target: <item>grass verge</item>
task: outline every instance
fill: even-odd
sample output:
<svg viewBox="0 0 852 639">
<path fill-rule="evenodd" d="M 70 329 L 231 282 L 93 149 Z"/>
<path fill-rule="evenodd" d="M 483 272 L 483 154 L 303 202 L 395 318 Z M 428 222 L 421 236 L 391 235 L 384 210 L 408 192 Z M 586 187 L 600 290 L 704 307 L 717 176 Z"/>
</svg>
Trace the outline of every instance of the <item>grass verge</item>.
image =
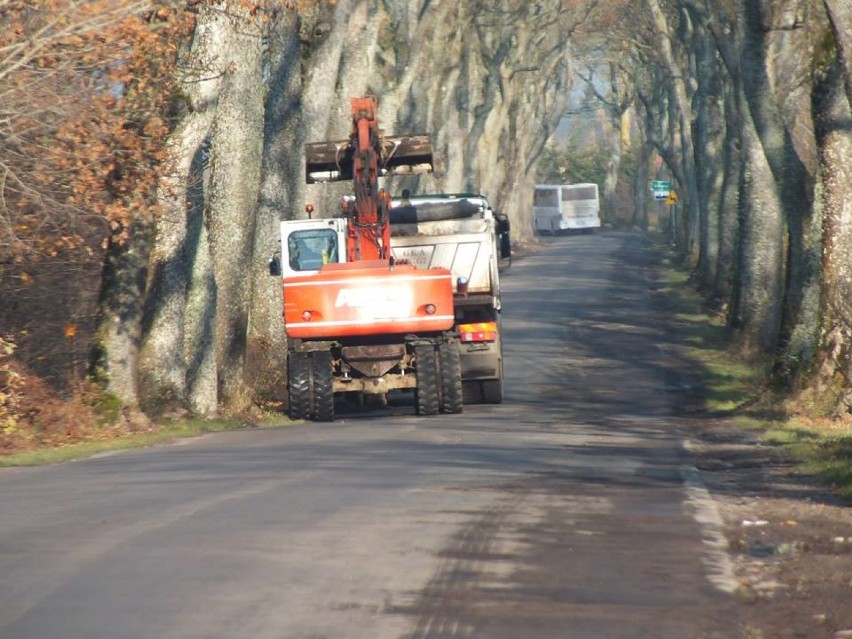
<svg viewBox="0 0 852 639">
<path fill-rule="evenodd" d="M 0 467 L 46 465 L 82 459 L 101 453 L 147 447 L 178 439 L 212 433 L 245 428 L 282 426 L 290 422 L 283 417 L 279 416 L 271 416 L 251 422 L 233 419 L 187 419 L 162 422 L 153 430 L 100 441 L 86 441 L 53 448 L 40 449 L 22 452 L 0 457 Z"/>
<path fill-rule="evenodd" d="M 702 299 L 690 282 L 689 275 L 664 258 L 660 273 L 660 292 L 665 298 L 665 305 L 674 318 L 675 329 L 685 357 L 696 365 L 692 370 L 701 378 L 704 411 L 729 418 L 741 428 L 759 431 L 766 442 L 781 447 L 789 457 L 799 463 L 802 471 L 819 477 L 843 497 L 852 499 L 852 420 L 836 421 L 796 413 L 786 397 L 769 389 L 769 363 L 750 361 L 740 352 L 722 317 L 707 311 Z"/>
</svg>

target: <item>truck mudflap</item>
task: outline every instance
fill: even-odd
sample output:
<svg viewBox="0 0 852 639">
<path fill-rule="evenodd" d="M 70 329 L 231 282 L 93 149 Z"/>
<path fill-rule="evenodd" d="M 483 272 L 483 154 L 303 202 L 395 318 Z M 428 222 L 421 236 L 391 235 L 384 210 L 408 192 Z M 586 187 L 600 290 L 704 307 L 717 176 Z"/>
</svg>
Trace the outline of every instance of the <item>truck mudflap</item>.
<svg viewBox="0 0 852 639">
<path fill-rule="evenodd" d="M 503 402 L 503 374 L 502 347 L 499 331 L 499 325 L 493 322 L 468 325 L 467 339 L 463 338 L 460 351 L 461 374 L 464 392 L 464 402 L 468 404 L 478 404 L 482 403 L 497 404 Z M 492 333 L 489 329 L 496 326 L 498 330 Z M 476 331 L 477 327 L 483 330 Z"/>
</svg>

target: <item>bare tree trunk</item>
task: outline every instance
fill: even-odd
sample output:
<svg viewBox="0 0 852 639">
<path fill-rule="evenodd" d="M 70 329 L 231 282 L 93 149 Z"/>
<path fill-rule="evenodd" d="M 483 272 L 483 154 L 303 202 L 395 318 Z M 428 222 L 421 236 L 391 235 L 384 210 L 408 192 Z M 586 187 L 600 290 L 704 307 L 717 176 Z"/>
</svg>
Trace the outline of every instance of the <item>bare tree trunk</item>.
<svg viewBox="0 0 852 639">
<path fill-rule="evenodd" d="M 783 288 L 783 248 L 784 222 L 773 176 L 756 133 L 749 118 L 744 118 L 741 140 L 743 157 L 742 164 L 743 177 L 740 189 L 740 226 L 737 285 L 739 289 L 736 296 L 739 305 L 734 309 L 733 322 L 741 331 L 743 344 L 746 348 L 762 354 L 771 353 L 776 346 L 780 328 Z"/>
<path fill-rule="evenodd" d="M 725 137 L 721 163 L 722 184 L 718 201 L 717 223 L 718 251 L 715 273 L 710 295 L 711 301 L 715 307 L 721 310 L 729 309 L 732 303 L 734 267 L 739 239 L 739 220 L 737 216 L 741 170 L 740 134 L 741 128 L 735 124 L 742 121 L 742 114 L 737 96 L 739 92 L 736 79 L 733 78 L 724 98 L 724 117 L 726 124 Z"/>
<path fill-rule="evenodd" d="M 806 275 L 804 239 L 807 221 L 806 216 L 812 206 L 812 197 L 806 188 L 806 172 L 777 106 L 773 83 L 767 73 L 767 15 L 771 13 L 772 7 L 770 0 L 742 0 L 743 51 L 742 56 L 743 88 L 751 117 L 774 181 L 777 198 L 787 224 L 787 253 L 785 257 L 785 285 L 782 290 L 783 312 L 776 348 L 786 346 L 793 328 L 799 320 L 798 315 L 802 305 Z"/>
<path fill-rule="evenodd" d="M 187 254 L 189 278 L 186 297 L 184 351 L 187 375 L 187 397 L 190 410 L 195 414 L 209 417 L 216 414 L 218 406 L 218 389 L 215 344 L 216 285 L 209 248 L 208 235 L 204 220 L 204 162 L 200 150 L 194 158 L 189 197 L 189 208 L 187 242 Z"/>
<path fill-rule="evenodd" d="M 220 34 L 224 23 L 223 14 L 207 5 L 202 6 L 183 73 L 182 87 L 189 103 L 189 111 L 175 129 L 166 145 L 167 158 L 159 187 L 161 211 L 155 225 L 155 233 L 149 264 L 143 334 L 139 365 L 140 390 L 144 412 L 155 414 L 175 409 L 182 410 L 187 406 L 187 370 L 184 349 L 184 327 L 188 272 L 186 259 L 187 225 L 187 202 L 193 160 L 210 129 L 220 86 L 222 55 Z"/>
<path fill-rule="evenodd" d="M 604 221 L 615 222 L 618 218 L 615 205 L 616 197 L 616 187 L 619 175 L 622 157 L 622 146 L 620 136 L 616 135 L 613 138 L 609 147 L 609 156 L 607 163 L 604 185 L 602 217 Z"/>
<path fill-rule="evenodd" d="M 698 23 L 695 29 L 694 45 L 696 61 L 695 70 L 695 80 L 697 87 L 695 98 L 695 140 L 696 168 L 699 198 L 698 255 L 696 270 L 699 284 L 705 293 L 711 293 L 719 264 L 719 204 L 725 172 L 723 165 L 723 150 L 725 131 L 721 88 L 723 81 L 717 66 L 718 60 L 711 36 L 704 24 Z"/>
<path fill-rule="evenodd" d="M 299 19 L 296 11 L 283 9 L 274 17 L 270 27 L 269 45 L 270 69 L 269 92 L 266 103 L 262 178 L 256 216 L 252 269 L 252 292 L 250 305 L 246 360 L 246 376 L 255 398 L 281 400 L 286 394 L 286 354 L 287 344 L 283 320 L 282 289 L 280 279 L 269 275 L 266 261 L 274 255 L 280 255 L 280 220 L 296 218 L 302 207 L 303 195 L 303 177 L 302 150 L 304 142 L 301 121 L 301 86 L 299 30 Z"/>
<path fill-rule="evenodd" d="M 139 219 L 128 229 L 127 238 L 118 229 L 110 239 L 104 260 L 99 298 L 96 333 L 91 358 L 89 375 L 107 392 L 117 397 L 125 405 L 135 409 L 139 403 L 137 380 L 137 368 L 148 255 L 151 241 L 151 224 L 149 220 Z"/>
<path fill-rule="evenodd" d="M 848 99 L 852 104 L 852 4 L 847 0 L 823 0 L 833 33 L 846 94 Z"/>
<path fill-rule="evenodd" d="M 216 321 L 216 350 L 221 404 L 238 411 L 247 408 L 250 398 L 244 379 L 245 355 L 253 253 L 254 214 L 260 180 L 263 126 L 262 55 L 262 35 L 259 18 L 251 17 L 248 9 L 235 0 L 226 4 L 228 15 L 222 37 L 224 73 L 216 114 L 212 129 L 210 153 L 210 185 L 206 211 L 209 231 L 209 242 L 217 288 Z"/>
<path fill-rule="evenodd" d="M 472 3 L 427 3 L 411 0 L 372 7 L 363 0 L 347 0 L 336 3 L 325 19 L 330 32 L 311 50 L 304 95 L 308 141 L 348 134 L 348 97 L 368 88 L 379 96 L 380 115 L 389 133 L 431 132 L 439 170 L 432 177 L 389 180 L 385 185 L 392 190 L 406 187 L 427 192 L 477 190 L 487 195 L 495 207 L 512 215 L 517 238 L 532 233 L 532 174 L 537 159 L 562 114 L 567 92 L 569 50 L 565 45 L 574 21 L 582 19 L 582 11 L 568 10 L 557 0 L 532 5 L 524 0 L 509 0 L 498 7 L 482 0 Z M 319 211 L 336 206 L 332 186 L 308 187 L 309 198 L 323 202 Z"/>
<path fill-rule="evenodd" d="M 852 133 L 848 124 L 852 118 L 852 109 L 844 87 L 840 60 L 826 68 L 815 92 L 814 109 L 824 207 L 822 281 L 822 338 L 820 346 L 820 361 L 815 390 L 820 405 L 836 416 L 852 412 L 852 163 L 848 162 L 852 154 Z"/>
<path fill-rule="evenodd" d="M 637 155 L 637 168 L 633 183 L 633 225 L 638 227 L 645 231 L 649 231 L 648 197 L 649 171 L 649 164 L 651 160 L 651 153 L 645 141 L 645 136 L 641 135 L 640 149 Z"/>
</svg>

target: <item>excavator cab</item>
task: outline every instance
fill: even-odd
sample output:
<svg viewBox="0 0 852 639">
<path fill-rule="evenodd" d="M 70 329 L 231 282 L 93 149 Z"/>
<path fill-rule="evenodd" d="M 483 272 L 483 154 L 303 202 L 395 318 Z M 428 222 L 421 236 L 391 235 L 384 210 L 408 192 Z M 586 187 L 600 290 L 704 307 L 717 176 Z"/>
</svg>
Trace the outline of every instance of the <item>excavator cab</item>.
<svg viewBox="0 0 852 639">
<path fill-rule="evenodd" d="M 340 218 L 297 220 L 282 221 L 281 226 L 281 243 L 282 253 L 281 258 L 275 257 L 270 260 L 270 271 L 272 275 L 288 277 L 312 274 L 329 264 L 335 264 L 345 261 L 346 221 Z M 273 270 L 273 261 L 277 268 Z"/>
<path fill-rule="evenodd" d="M 338 263 L 339 249 L 337 236 L 331 228 L 297 230 L 289 234 L 287 250 L 289 267 L 295 271 L 317 271 L 325 264 Z"/>
</svg>

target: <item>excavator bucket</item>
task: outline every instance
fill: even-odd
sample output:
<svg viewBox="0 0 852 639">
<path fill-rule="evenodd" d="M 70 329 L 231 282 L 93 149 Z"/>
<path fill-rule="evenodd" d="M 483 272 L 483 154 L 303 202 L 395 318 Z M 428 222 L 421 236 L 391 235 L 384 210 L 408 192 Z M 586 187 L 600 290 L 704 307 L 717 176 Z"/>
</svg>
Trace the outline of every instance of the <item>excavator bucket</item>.
<svg viewBox="0 0 852 639">
<path fill-rule="evenodd" d="M 392 175 L 417 175 L 430 172 L 434 169 L 431 137 L 426 133 L 416 135 L 389 136 L 381 138 L 381 151 L 379 161 L 379 172 L 381 176 Z M 305 145 L 306 163 L 306 183 L 313 183 L 348 180 L 353 180 L 353 156 L 354 150 L 350 139 L 332 142 L 309 143 Z"/>
<path fill-rule="evenodd" d="M 379 164 L 384 174 L 409 175 L 417 175 L 431 172 L 434 168 L 431 137 L 427 134 L 385 137 L 383 141 L 383 153 Z"/>
</svg>

